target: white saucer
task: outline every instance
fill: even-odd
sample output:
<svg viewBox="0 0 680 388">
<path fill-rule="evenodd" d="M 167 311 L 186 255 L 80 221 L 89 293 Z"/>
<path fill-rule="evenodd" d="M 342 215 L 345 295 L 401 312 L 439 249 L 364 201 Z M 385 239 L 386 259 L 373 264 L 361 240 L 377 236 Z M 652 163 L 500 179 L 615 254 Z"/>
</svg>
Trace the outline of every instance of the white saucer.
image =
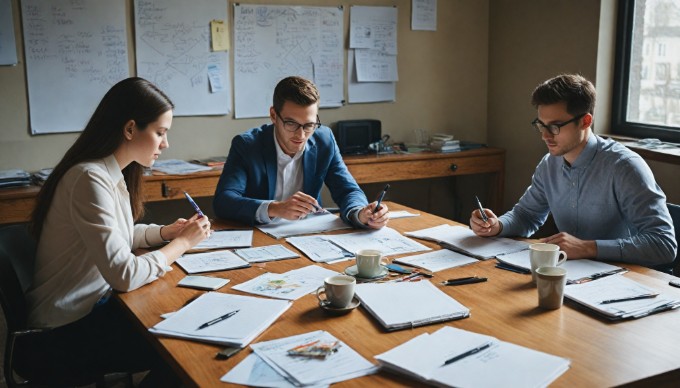
<svg viewBox="0 0 680 388">
<path fill-rule="evenodd" d="M 331 313 L 340 314 L 348 312 L 358 307 L 361 303 L 355 295 L 347 307 L 339 308 L 332 306 L 329 301 L 319 302 L 319 306 L 324 310 Z"/>
<path fill-rule="evenodd" d="M 358 272 L 357 265 L 354 265 L 347 267 L 344 272 L 348 275 L 354 277 L 358 279 L 369 280 L 375 280 L 383 278 L 387 275 L 389 271 L 388 270 L 384 265 L 380 265 L 380 273 L 377 275 L 373 277 L 363 277 L 359 275 L 358 276 Z"/>
</svg>

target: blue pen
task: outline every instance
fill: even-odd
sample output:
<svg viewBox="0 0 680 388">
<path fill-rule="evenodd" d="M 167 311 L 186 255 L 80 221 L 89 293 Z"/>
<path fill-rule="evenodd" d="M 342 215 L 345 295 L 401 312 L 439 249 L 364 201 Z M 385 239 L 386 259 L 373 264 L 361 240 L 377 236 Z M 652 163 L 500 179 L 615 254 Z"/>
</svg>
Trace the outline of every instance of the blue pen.
<svg viewBox="0 0 680 388">
<path fill-rule="evenodd" d="M 380 209 L 381 205 L 381 203 L 387 191 L 390 187 L 389 183 L 388 185 L 387 183 L 385 187 L 382 191 L 378 197 L 376 205 L 373 211 L 373 213 L 375 213 Z"/>
<path fill-rule="evenodd" d="M 189 194 L 186 192 L 184 192 L 184 194 L 187 199 L 193 207 L 198 215 L 199 217 L 197 218 L 201 218 L 205 216 L 199 207 Z"/>
</svg>

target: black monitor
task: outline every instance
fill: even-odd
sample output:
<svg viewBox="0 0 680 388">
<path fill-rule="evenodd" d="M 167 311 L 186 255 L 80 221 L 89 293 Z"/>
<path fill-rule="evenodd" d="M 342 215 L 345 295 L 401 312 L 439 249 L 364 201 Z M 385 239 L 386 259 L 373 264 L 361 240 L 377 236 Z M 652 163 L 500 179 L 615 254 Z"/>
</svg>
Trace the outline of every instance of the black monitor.
<svg viewBox="0 0 680 388">
<path fill-rule="evenodd" d="M 367 119 L 361 120 L 348 120 L 338 121 L 334 130 L 334 134 L 340 150 L 343 155 L 356 154 L 365 154 L 369 152 L 369 144 L 379 141 L 381 138 L 381 123 L 379 120 Z"/>
</svg>

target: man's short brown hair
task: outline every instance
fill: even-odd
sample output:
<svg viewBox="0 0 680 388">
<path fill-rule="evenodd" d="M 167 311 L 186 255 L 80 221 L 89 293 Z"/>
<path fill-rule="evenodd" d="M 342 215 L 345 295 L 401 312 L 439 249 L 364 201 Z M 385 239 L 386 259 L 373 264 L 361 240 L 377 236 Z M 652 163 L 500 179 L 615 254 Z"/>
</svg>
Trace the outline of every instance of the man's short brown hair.
<svg viewBox="0 0 680 388">
<path fill-rule="evenodd" d="M 563 74 L 545 81 L 537 86 L 532 94 L 531 103 L 536 108 L 540 105 L 550 105 L 562 102 L 566 102 L 568 113 L 575 116 L 586 113 L 593 114 L 595 105 L 596 93 L 594 85 L 583 76 L 576 74 Z"/>
<path fill-rule="evenodd" d="M 280 113 L 286 100 L 301 106 L 308 106 L 316 103 L 319 101 L 320 97 L 318 90 L 312 82 L 304 78 L 296 76 L 293 76 L 282 79 L 275 88 L 273 98 L 273 104 L 274 110 L 278 113 Z"/>
</svg>

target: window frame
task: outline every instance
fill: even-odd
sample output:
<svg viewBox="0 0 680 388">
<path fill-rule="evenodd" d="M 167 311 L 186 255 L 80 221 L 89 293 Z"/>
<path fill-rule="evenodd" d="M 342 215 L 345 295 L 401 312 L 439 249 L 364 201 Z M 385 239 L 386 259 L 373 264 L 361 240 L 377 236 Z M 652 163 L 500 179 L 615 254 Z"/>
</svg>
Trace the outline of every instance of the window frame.
<svg viewBox="0 0 680 388">
<path fill-rule="evenodd" d="M 632 51 L 633 30 L 636 0 L 624 0 L 619 2 L 617 14 L 617 30 L 614 63 L 614 74 L 611 119 L 612 123 L 611 134 L 628 136 L 638 138 L 656 138 L 662 141 L 680 143 L 680 128 L 651 124 L 631 122 L 627 120 L 627 103 Z M 656 69 L 648 69 L 648 71 L 656 71 Z M 652 50 L 657 49 L 653 46 Z"/>
</svg>

